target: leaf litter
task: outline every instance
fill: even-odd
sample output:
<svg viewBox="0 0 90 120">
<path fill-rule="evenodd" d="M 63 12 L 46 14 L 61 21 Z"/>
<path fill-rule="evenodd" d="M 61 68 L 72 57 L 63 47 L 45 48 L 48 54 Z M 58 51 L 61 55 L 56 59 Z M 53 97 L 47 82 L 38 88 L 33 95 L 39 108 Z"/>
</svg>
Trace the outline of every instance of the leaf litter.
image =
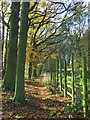
<svg viewBox="0 0 90 120">
<path fill-rule="evenodd" d="M 62 94 L 51 94 L 53 93 L 49 92 L 49 88 L 45 87 L 44 84 L 42 77 L 40 80 L 40 77 L 38 81 L 38 79 L 30 80 L 25 80 L 25 88 L 26 104 L 24 105 L 20 104 L 22 103 L 17 103 L 13 101 L 13 97 L 14 93 L 10 93 L 7 91 L 5 92 L 3 88 L 2 93 L 2 115 L 3 119 L 10 118 L 10 119 L 19 118 L 25 118 L 29 119 L 36 118 L 34 119 L 43 118 L 45 119 L 52 118 L 84 118 L 83 115 L 83 111 L 79 111 L 76 113 L 77 112 L 68 113 L 68 108 L 66 111 L 66 107 L 68 107 L 72 106 L 71 98 L 64 97 Z"/>
</svg>

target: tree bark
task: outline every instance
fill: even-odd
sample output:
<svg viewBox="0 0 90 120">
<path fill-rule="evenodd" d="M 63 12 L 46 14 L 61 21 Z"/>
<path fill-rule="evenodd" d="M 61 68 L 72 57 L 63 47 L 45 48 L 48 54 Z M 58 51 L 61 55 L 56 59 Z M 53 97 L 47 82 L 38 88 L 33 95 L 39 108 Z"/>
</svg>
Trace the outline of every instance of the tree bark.
<svg viewBox="0 0 90 120">
<path fill-rule="evenodd" d="M 37 77 L 37 61 L 34 61 L 33 64 L 33 77 Z M 35 47 L 34 48 L 33 51 L 36 52 L 37 52 L 37 47 Z M 35 46 L 36 42 L 34 40 L 34 46 Z M 37 58 L 35 55 L 35 60 Z M 34 56 L 33 55 L 33 57 L 34 57 Z"/>
<path fill-rule="evenodd" d="M 88 83 L 90 83 L 90 0 L 88 3 Z M 90 117 L 90 110 L 88 110 L 88 117 Z M 90 85 L 88 85 L 88 91 L 90 91 Z M 88 104 L 89 106 L 89 101 Z"/>
<path fill-rule="evenodd" d="M 37 64 L 34 62 L 33 74 L 33 77 L 37 77 Z"/>
<path fill-rule="evenodd" d="M 88 2 L 88 83 L 90 83 L 90 2 Z M 90 86 L 88 89 L 90 90 Z"/>
<path fill-rule="evenodd" d="M 14 90 L 15 84 L 16 69 L 17 54 L 17 47 L 18 33 L 18 28 L 19 16 L 20 2 L 12 2 L 11 11 L 11 17 L 10 26 L 9 41 L 8 56 L 7 67 L 5 76 L 4 80 L 4 84 L 3 84 L 6 90 L 7 90 L 7 89 L 11 91 Z"/>
<path fill-rule="evenodd" d="M 50 79 L 52 85 L 52 60 L 50 56 Z"/>
<path fill-rule="evenodd" d="M 58 77 L 59 73 L 59 58 L 57 58 L 56 63 L 56 79 L 57 85 L 56 85 L 58 89 L 59 83 L 59 75 Z"/>
<path fill-rule="evenodd" d="M 7 57 L 8 44 L 8 39 L 9 27 L 7 27 L 7 32 L 5 44 L 5 51 L 4 62 L 2 74 L 2 78 L 4 78 L 6 70 Z"/>
<path fill-rule="evenodd" d="M 28 79 L 31 79 L 32 73 L 32 62 L 30 60 L 29 64 L 28 73 Z"/>
<path fill-rule="evenodd" d="M 66 59 L 64 62 L 64 81 L 65 79 L 64 88 L 64 96 L 67 97 L 67 70 Z"/>
<path fill-rule="evenodd" d="M 76 102 L 75 101 L 75 97 L 74 84 L 74 64 L 73 53 L 72 54 L 72 103 Z"/>
<path fill-rule="evenodd" d="M 62 68 L 61 57 L 59 59 L 60 65 L 59 63 L 60 67 L 60 91 L 62 91 Z"/>
<path fill-rule="evenodd" d="M 83 78 L 83 107 L 84 113 L 84 117 L 88 117 L 88 96 L 87 83 L 87 72 L 86 61 L 86 57 L 84 57 L 83 60 L 83 66 L 82 64 L 83 68 L 82 74 Z"/>
<path fill-rule="evenodd" d="M 4 32 L 5 34 L 4 30 L 5 28 L 3 20 L 4 22 L 4 14 L 2 10 L 2 77 L 3 79 L 3 73 L 4 71 L 3 66 L 4 58 L 3 60 L 3 55 L 4 43 Z M 2 8 L 3 10 L 3 1 L 2 3 Z"/>
<path fill-rule="evenodd" d="M 30 3 L 28 2 L 23 2 L 22 5 L 21 16 L 20 35 L 19 43 L 18 54 L 17 62 L 16 75 L 15 90 L 14 96 L 14 100 L 17 102 L 19 102 L 23 104 L 25 103 L 25 96 L 24 81 L 24 77 L 25 65 L 26 51 L 27 36 L 28 28 L 28 20 L 29 6 Z"/>
</svg>

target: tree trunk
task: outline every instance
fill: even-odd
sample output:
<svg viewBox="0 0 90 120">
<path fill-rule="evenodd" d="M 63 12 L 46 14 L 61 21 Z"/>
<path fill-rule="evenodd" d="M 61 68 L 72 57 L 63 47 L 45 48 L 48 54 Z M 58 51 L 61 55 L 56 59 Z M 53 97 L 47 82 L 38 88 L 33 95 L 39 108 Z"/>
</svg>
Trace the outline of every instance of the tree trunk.
<svg viewBox="0 0 90 120">
<path fill-rule="evenodd" d="M 32 73 L 32 64 L 33 63 L 29 62 L 28 74 L 28 79 L 31 79 Z"/>
<path fill-rule="evenodd" d="M 88 83 L 90 83 L 90 2 L 88 2 Z M 88 89 L 90 90 L 90 86 Z"/>
<path fill-rule="evenodd" d="M 83 73 L 82 71 L 83 79 L 83 107 L 84 113 L 84 117 L 88 117 L 88 96 L 87 83 L 87 74 L 86 61 L 86 57 L 84 57 L 83 60 L 83 66 L 82 64 L 83 68 Z"/>
<path fill-rule="evenodd" d="M 90 83 L 90 0 L 88 3 L 88 83 Z M 88 117 L 90 117 L 90 110 L 88 110 Z M 88 85 L 88 91 L 90 91 L 90 85 Z M 89 106 L 89 103 L 88 104 Z"/>
<path fill-rule="evenodd" d="M 34 54 L 30 54 L 30 59 L 28 69 L 28 79 L 31 79 L 32 73 L 32 61 L 31 63 L 32 55 Z"/>
<path fill-rule="evenodd" d="M 3 84 L 6 90 L 7 89 L 11 91 L 14 90 L 15 84 L 16 69 L 17 54 L 17 47 L 18 33 L 18 28 L 19 16 L 20 2 L 12 2 L 11 10 L 11 14 L 10 29 L 10 33 L 9 38 L 10 36 L 9 41 L 8 55 L 8 59 L 6 72 L 4 80 L 4 84 Z"/>
<path fill-rule="evenodd" d="M 19 45 L 18 52 L 17 64 L 16 73 L 16 78 L 15 87 L 14 100 L 17 102 L 19 102 L 23 104 L 25 103 L 25 96 L 24 81 L 24 77 L 25 65 L 26 51 L 27 36 L 28 26 L 28 20 L 29 6 L 30 3 L 28 2 L 23 2 L 22 5 L 21 18 L 20 33 Z"/>
<path fill-rule="evenodd" d="M 64 81 L 65 79 L 64 88 L 64 96 L 67 97 L 67 68 L 66 61 L 65 59 L 64 66 Z"/>
<path fill-rule="evenodd" d="M 52 60 L 50 56 L 50 79 L 52 85 Z"/>
<path fill-rule="evenodd" d="M 37 77 L 37 61 L 34 61 L 33 64 L 33 77 Z M 33 50 L 35 52 L 37 52 L 37 48 L 35 46 Z M 36 43 L 34 41 L 34 47 Z M 37 58 L 35 55 L 35 60 Z"/>
<path fill-rule="evenodd" d="M 38 76 L 40 76 L 42 71 L 43 65 L 41 65 L 41 68 L 39 70 Z"/>
<path fill-rule="evenodd" d="M 5 34 L 4 29 L 5 29 L 4 24 L 4 14 L 2 10 L 2 22 L 3 22 L 2 25 L 2 79 L 3 77 L 4 70 L 3 68 L 4 58 L 3 60 L 3 55 L 4 43 L 4 32 Z M 3 1 L 2 3 L 2 8 L 3 10 Z"/>
<path fill-rule="evenodd" d="M 0 59 L 1 61 L 2 55 L 2 47 L 1 46 L 2 46 L 1 33 L 1 24 L 0 25 Z M 0 70 L 1 72 L 2 67 L 2 63 L 0 60 Z M 0 80 L 2 77 L 2 73 L 0 72 Z M 0 17 L 1 19 L 1 14 L 0 13 Z M 1 103 L 2 105 L 2 100 Z M 1 115 L 1 114 L 0 113 L 0 115 Z M 1 22 L 1 20 L 0 21 Z"/>
<path fill-rule="evenodd" d="M 33 69 L 33 77 L 37 77 L 37 67 L 35 62 L 35 65 Z"/>
<path fill-rule="evenodd" d="M 58 89 L 59 81 L 59 76 L 58 78 L 59 72 L 59 59 L 57 57 L 56 64 L 56 79 L 57 85 L 56 85 Z"/>
<path fill-rule="evenodd" d="M 76 102 L 75 101 L 75 97 L 74 86 L 74 65 L 73 54 L 72 55 L 72 103 Z"/>
<path fill-rule="evenodd" d="M 54 66 L 54 70 L 53 75 L 54 73 L 53 81 L 55 88 L 55 90 L 57 85 L 56 82 L 56 60 L 54 58 L 54 61 L 53 66 L 54 64 L 53 68 Z"/>
<path fill-rule="evenodd" d="M 62 68 L 61 57 L 59 61 L 60 61 L 60 91 L 62 91 Z"/>
<path fill-rule="evenodd" d="M 8 39 L 9 27 L 7 27 L 7 31 L 5 44 L 5 53 L 4 60 L 4 64 L 2 73 L 2 77 L 3 79 L 6 71 L 6 69 L 7 58 L 7 54 L 8 44 Z"/>
</svg>

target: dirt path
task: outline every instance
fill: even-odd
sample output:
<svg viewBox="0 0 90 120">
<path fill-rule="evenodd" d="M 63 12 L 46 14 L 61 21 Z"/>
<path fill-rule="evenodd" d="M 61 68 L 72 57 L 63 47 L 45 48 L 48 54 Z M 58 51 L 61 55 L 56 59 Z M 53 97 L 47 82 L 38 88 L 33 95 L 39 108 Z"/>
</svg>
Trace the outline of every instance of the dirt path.
<svg viewBox="0 0 90 120">
<path fill-rule="evenodd" d="M 52 94 L 47 87 L 44 86 L 43 77 L 39 77 L 41 78 L 36 78 L 31 81 L 29 80 L 25 80 L 25 89 L 26 101 L 27 101 L 25 106 L 19 103 L 17 104 L 13 101 L 9 99 L 12 99 L 13 97 L 13 92 L 12 95 L 10 94 L 8 94 L 3 91 L 2 94 L 3 92 L 3 118 L 31 118 L 29 119 L 37 118 L 35 119 L 40 118 L 68 118 L 69 116 L 69 114 L 65 113 L 65 107 L 68 106 L 72 105 L 70 99 L 65 97 L 62 96 L 64 95 L 56 94 Z M 79 117 L 83 116 L 81 115 L 81 114 L 77 116 Z"/>
<path fill-rule="evenodd" d="M 33 116 L 35 116 L 43 118 L 48 118 L 52 117 L 53 113 L 54 115 L 56 114 L 55 111 L 60 112 L 62 114 L 64 110 L 64 104 L 66 103 L 62 102 L 63 100 L 63 96 L 60 97 L 58 94 L 54 95 L 51 93 L 50 93 L 48 88 L 44 87 L 43 79 L 45 78 L 41 77 L 40 78 L 39 77 L 40 81 L 37 79 L 36 81 L 38 82 L 30 82 L 26 81 L 26 85 L 27 87 L 26 86 L 27 100 L 28 102 L 27 103 L 29 107 L 31 107 L 34 113 Z M 64 98 L 65 102 L 68 103 L 70 103 L 67 101 L 71 101 L 67 98 Z M 28 91 L 27 86 L 30 90 L 31 91 Z M 63 110 L 60 110 L 61 109 Z"/>
</svg>

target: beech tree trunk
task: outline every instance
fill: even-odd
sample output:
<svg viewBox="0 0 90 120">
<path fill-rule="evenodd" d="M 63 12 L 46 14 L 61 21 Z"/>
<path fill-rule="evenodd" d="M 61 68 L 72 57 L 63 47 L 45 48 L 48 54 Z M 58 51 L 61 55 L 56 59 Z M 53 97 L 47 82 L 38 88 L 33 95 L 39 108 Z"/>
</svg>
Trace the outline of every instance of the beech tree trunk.
<svg viewBox="0 0 90 120">
<path fill-rule="evenodd" d="M 73 53 L 72 55 L 72 103 L 76 102 L 75 101 L 75 97 L 74 84 L 74 64 Z"/>
<path fill-rule="evenodd" d="M 88 117 L 88 95 L 87 82 L 87 70 L 86 61 L 86 57 L 84 57 L 83 60 L 83 66 L 82 64 L 83 68 L 82 74 L 83 78 L 83 107 L 84 113 L 84 117 Z"/>
<path fill-rule="evenodd" d="M 29 62 L 28 74 L 28 79 L 31 79 L 32 73 L 32 62 Z"/>
<path fill-rule="evenodd" d="M 26 51 L 27 36 L 28 26 L 28 20 L 29 6 L 30 3 L 28 2 L 23 2 L 22 5 L 21 16 L 20 31 L 20 37 L 19 42 L 18 55 L 17 62 L 16 75 L 15 90 L 14 96 L 14 100 L 17 102 L 19 102 L 23 104 L 25 103 L 25 97 L 24 82 L 24 77 L 25 65 Z"/>
<path fill-rule="evenodd" d="M 88 83 L 90 83 L 90 1 L 88 2 Z M 88 117 L 90 116 L 90 110 L 88 110 Z M 88 85 L 88 91 L 90 91 L 90 85 Z M 88 105 L 89 105 L 89 102 L 88 102 Z M 88 100 L 89 101 L 89 100 Z"/>
<path fill-rule="evenodd" d="M 62 91 L 62 67 L 61 58 L 59 59 L 60 65 L 59 63 L 60 67 L 59 66 L 60 69 L 60 91 Z"/>
<path fill-rule="evenodd" d="M 90 83 L 90 2 L 88 2 L 88 83 Z M 90 90 L 90 86 L 88 89 Z"/>
<path fill-rule="evenodd" d="M 8 39 L 9 31 L 9 27 L 7 27 L 7 30 L 5 43 L 5 53 L 4 60 L 4 64 L 2 74 L 2 78 L 4 78 L 6 70 L 7 57 L 8 44 Z M 9 22 L 8 21 L 8 23 L 9 23 Z"/>
<path fill-rule="evenodd" d="M 50 56 L 50 79 L 52 85 L 52 60 Z"/>
<path fill-rule="evenodd" d="M 33 77 L 37 77 L 37 61 L 34 61 L 33 64 Z M 37 48 L 35 46 L 33 50 L 35 52 L 37 52 Z M 36 58 L 38 57 L 34 56 L 36 60 Z M 36 44 L 35 42 L 34 44 Z"/>
<path fill-rule="evenodd" d="M 58 77 L 59 73 L 59 59 L 57 57 L 56 64 L 56 77 L 57 85 L 56 85 L 58 89 L 59 83 L 59 75 Z"/>
<path fill-rule="evenodd" d="M 2 85 L 5 87 L 6 91 L 7 89 L 11 91 L 14 90 L 15 84 L 16 69 L 17 55 L 17 47 L 18 33 L 18 28 L 19 16 L 20 2 L 12 2 L 11 11 L 11 17 L 10 26 L 9 41 L 8 56 L 7 67 L 5 76 L 4 80 L 4 84 Z"/>
<path fill-rule="evenodd" d="M 4 12 L 2 11 L 2 77 L 3 79 L 4 69 L 4 65 L 3 67 L 4 60 L 3 55 L 4 43 L 4 35 L 5 31 L 4 20 Z M 3 1 L 2 3 L 2 8 L 3 10 Z"/>
<path fill-rule="evenodd" d="M 64 88 L 64 96 L 67 97 L 67 68 L 66 61 L 65 59 L 64 66 L 64 81 L 65 79 Z"/>
</svg>

